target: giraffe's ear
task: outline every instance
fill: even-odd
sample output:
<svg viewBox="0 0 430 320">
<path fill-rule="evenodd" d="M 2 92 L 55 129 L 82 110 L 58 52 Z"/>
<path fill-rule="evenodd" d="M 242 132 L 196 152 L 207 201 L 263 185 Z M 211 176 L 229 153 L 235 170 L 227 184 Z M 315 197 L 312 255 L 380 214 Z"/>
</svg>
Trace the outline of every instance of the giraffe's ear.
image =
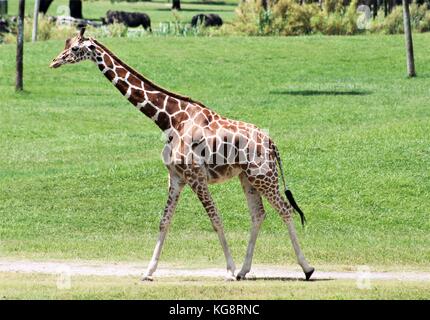
<svg viewBox="0 0 430 320">
<path fill-rule="evenodd" d="M 82 39 L 86 30 L 85 26 L 84 28 L 83 26 L 80 30 L 80 31 L 79 35 Z"/>
</svg>

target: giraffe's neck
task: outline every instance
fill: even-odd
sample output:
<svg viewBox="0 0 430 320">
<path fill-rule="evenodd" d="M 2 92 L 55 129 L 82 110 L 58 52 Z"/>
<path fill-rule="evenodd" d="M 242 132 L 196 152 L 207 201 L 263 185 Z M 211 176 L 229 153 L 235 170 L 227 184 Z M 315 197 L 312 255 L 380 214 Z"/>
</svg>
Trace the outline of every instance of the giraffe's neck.
<svg viewBox="0 0 430 320">
<path fill-rule="evenodd" d="M 95 54 L 94 59 L 100 70 L 131 103 L 142 112 L 156 123 L 161 130 L 165 131 L 175 126 L 181 121 L 183 116 L 181 110 L 188 105 L 187 98 L 167 91 L 159 87 L 124 63 L 105 47 L 96 41 L 94 41 L 95 48 Z"/>
</svg>

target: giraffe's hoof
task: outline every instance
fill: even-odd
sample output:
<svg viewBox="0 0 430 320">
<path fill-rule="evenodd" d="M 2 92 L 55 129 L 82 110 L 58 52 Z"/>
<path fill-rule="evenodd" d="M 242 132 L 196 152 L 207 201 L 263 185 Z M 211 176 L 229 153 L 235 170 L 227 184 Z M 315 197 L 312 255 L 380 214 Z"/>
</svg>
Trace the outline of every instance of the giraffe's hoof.
<svg viewBox="0 0 430 320">
<path fill-rule="evenodd" d="M 307 281 L 309 281 L 311 277 L 315 270 L 316 269 L 312 267 L 310 270 L 311 271 L 305 272 L 306 280 Z"/>
<path fill-rule="evenodd" d="M 237 280 L 254 280 L 256 278 L 254 273 L 249 273 L 249 271 L 243 272 L 242 271 L 238 273 L 236 277 Z"/>
<path fill-rule="evenodd" d="M 149 282 L 154 280 L 152 276 L 144 276 L 140 279 L 142 280 L 140 281 Z"/>
<path fill-rule="evenodd" d="M 239 273 L 236 277 L 236 280 L 240 281 L 241 280 L 245 280 L 246 276 L 247 275 L 243 274 Z"/>
<path fill-rule="evenodd" d="M 234 281 L 236 280 L 236 276 L 235 278 L 234 274 L 229 274 L 225 276 L 225 281 Z"/>
</svg>

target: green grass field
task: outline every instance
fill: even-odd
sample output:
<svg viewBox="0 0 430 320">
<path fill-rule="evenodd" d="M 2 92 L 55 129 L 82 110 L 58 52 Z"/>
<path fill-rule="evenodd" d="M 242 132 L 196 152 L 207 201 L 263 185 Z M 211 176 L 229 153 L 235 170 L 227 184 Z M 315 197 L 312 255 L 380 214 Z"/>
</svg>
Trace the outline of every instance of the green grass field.
<svg viewBox="0 0 430 320">
<path fill-rule="evenodd" d="M 254 300 L 263 299 L 363 299 L 412 299 L 417 300 L 430 298 L 428 283 L 405 281 L 372 281 L 370 287 L 365 289 L 359 289 L 354 281 L 315 281 L 311 282 L 297 281 L 265 280 L 257 281 L 227 282 L 219 280 L 196 278 L 175 278 L 161 279 L 153 283 L 143 282 L 131 277 L 97 277 L 81 276 L 71 278 L 70 288 L 56 285 L 61 279 L 54 275 L 21 275 L 5 273 L 0 273 L 0 299 L 163 299 L 167 300 L 184 299 L 201 299 L 205 300 L 226 299 L 250 299 Z"/>
<path fill-rule="evenodd" d="M 109 0 L 100 0 L 96 1 L 83 1 L 83 14 L 86 19 L 98 19 L 105 16 L 107 10 L 135 11 L 147 13 L 150 16 L 153 26 L 157 26 L 161 22 L 172 21 L 177 20 L 171 10 L 171 1 L 164 0 L 160 0 L 140 2 L 115 2 L 113 3 Z M 205 1 L 199 0 L 186 0 L 181 2 L 182 11 L 174 13 L 182 22 L 190 22 L 192 17 L 196 14 L 203 13 L 218 13 L 224 21 L 229 21 L 233 19 L 234 15 L 234 11 L 239 1 L 235 0 Z M 69 0 L 55 0 L 50 7 L 47 14 L 52 16 L 65 15 L 65 11 L 68 7 Z M 18 1 L 9 1 L 9 15 L 17 15 L 18 9 Z M 26 0 L 26 15 L 33 15 L 34 5 L 34 0 Z"/>
<path fill-rule="evenodd" d="M 280 149 L 287 175 L 287 180 L 308 219 L 307 228 L 297 230 L 305 255 L 316 267 L 352 268 L 362 264 L 381 269 L 408 269 L 427 270 L 430 259 L 430 104 L 430 34 L 418 34 L 414 37 L 418 78 L 406 79 L 403 38 L 398 36 L 256 38 L 181 38 L 101 39 L 108 46 L 128 63 L 163 86 L 198 99 L 223 115 L 253 123 L 268 130 Z M 109 261 L 148 261 L 154 247 L 160 218 L 167 195 L 167 175 L 160 156 L 163 143 L 158 128 L 129 104 L 104 78 L 95 66 L 88 62 L 55 70 L 48 69 L 49 62 L 63 47 L 63 42 L 50 41 L 25 45 L 25 93 L 14 93 L 14 45 L 0 45 L 0 257 L 38 259 L 83 259 Z M 223 268 L 225 264 L 220 245 L 203 208 L 188 188 L 182 196 L 160 261 L 191 266 L 207 266 Z M 210 187 L 224 220 L 227 238 L 238 267 L 243 263 L 250 224 L 246 203 L 237 179 Z M 266 204 L 268 215 L 257 243 L 254 263 L 277 264 L 295 264 L 295 259 L 286 227 L 276 213 Z M 76 296 L 87 296 L 89 288 L 76 290 Z M 115 291 L 100 293 L 100 297 L 114 297 Z M 350 285 L 340 283 L 347 298 Z M 428 283 L 415 285 L 428 288 Z M 333 291 L 326 296 L 337 297 Z M 43 296 L 51 296 L 49 289 Z"/>
</svg>

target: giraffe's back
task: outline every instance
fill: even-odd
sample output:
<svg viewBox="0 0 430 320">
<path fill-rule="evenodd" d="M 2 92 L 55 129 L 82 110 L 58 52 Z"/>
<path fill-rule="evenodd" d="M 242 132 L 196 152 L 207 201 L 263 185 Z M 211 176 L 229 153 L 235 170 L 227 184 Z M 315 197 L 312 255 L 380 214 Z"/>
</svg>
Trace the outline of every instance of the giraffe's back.
<svg viewBox="0 0 430 320">
<path fill-rule="evenodd" d="M 170 133 L 169 141 L 163 153 L 167 162 L 176 165 L 180 164 L 180 171 L 189 166 L 203 171 L 209 183 L 219 183 L 245 172 L 249 175 L 258 175 L 273 169 L 273 155 L 272 142 L 266 133 L 254 125 L 220 116 L 210 109 L 196 106 L 195 110 L 190 110 L 188 119 L 182 123 Z"/>
</svg>

